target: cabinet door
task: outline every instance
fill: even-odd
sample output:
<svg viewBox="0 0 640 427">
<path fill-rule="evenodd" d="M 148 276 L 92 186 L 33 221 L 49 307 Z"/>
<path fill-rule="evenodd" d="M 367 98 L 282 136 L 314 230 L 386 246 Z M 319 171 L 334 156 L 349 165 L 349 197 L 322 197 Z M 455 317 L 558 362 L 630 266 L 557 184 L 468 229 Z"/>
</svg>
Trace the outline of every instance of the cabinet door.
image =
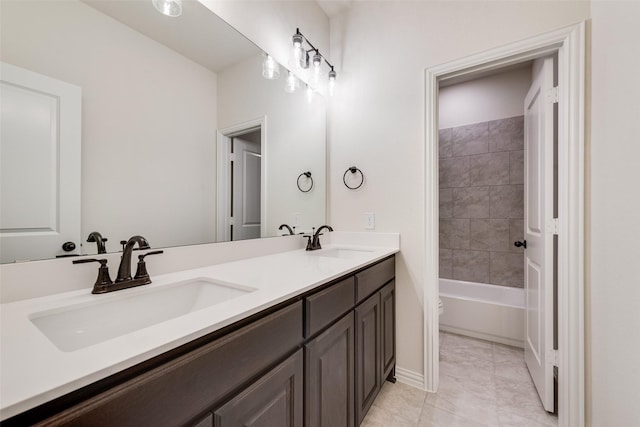
<svg viewBox="0 0 640 427">
<path fill-rule="evenodd" d="M 380 328 L 381 324 L 380 293 L 376 293 L 355 309 L 356 320 L 356 422 L 361 423 L 381 387 L 381 355 Z"/>
<path fill-rule="evenodd" d="M 354 423 L 354 314 L 351 312 L 305 346 L 306 376 L 306 427 L 353 427 Z"/>
<path fill-rule="evenodd" d="M 302 349 L 297 352 L 239 394 L 226 404 L 214 412 L 214 427 L 234 427 L 238 426 L 255 427 L 301 427 L 303 423 L 303 358 Z"/>
<path fill-rule="evenodd" d="M 393 280 L 380 291 L 381 311 L 381 369 L 382 367 L 381 378 L 383 382 L 392 371 L 395 364 L 395 280 Z"/>
</svg>

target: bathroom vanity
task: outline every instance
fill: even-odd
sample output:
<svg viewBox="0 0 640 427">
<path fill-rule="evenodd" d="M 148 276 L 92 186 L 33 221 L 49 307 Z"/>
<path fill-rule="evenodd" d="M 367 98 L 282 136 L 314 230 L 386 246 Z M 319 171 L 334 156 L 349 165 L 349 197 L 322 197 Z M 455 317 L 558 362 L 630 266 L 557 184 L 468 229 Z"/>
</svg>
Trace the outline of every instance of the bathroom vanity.
<svg viewBox="0 0 640 427">
<path fill-rule="evenodd" d="M 60 342 L 53 344 L 34 329 L 28 332 L 39 337 L 26 337 L 23 369 L 28 373 L 29 350 L 40 344 L 52 356 L 39 359 L 45 366 L 36 367 L 44 377 L 41 385 L 17 397 L 9 409 L 16 415 L 6 416 L 7 394 L 3 400 L 3 425 L 99 425 L 233 426 L 250 424 L 300 426 L 359 426 L 386 378 L 394 380 L 395 356 L 395 248 L 351 248 L 330 245 L 319 251 L 298 250 L 222 264 L 190 271 L 191 277 L 209 277 L 221 282 L 253 289 L 218 306 L 214 305 L 117 337 L 69 351 L 60 351 Z M 5 375 L 10 363 L 19 364 L 15 351 L 7 350 L 6 344 L 15 345 L 4 327 L 3 334 L 3 372 L 3 390 L 14 394 L 6 380 L 18 388 L 20 373 Z M 28 305 L 23 301 L 3 306 L 3 322 Z M 184 272 L 160 276 L 150 287 L 170 286 L 169 282 L 183 278 Z M 31 300 L 30 310 L 38 310 L 39 304 L 55 306 L 59 295 Z M 66 375 L 67 383 L 51 388 L 55 381 L 62 382 Z M 18 331 L 27 326 L 17 322 Z M 96 298 L 82 294 L 76 298 Z M 103 360 L 84 360 L 84 356 Z M 142 292 L 132 289 L 119 292 Z"/>
</svg>

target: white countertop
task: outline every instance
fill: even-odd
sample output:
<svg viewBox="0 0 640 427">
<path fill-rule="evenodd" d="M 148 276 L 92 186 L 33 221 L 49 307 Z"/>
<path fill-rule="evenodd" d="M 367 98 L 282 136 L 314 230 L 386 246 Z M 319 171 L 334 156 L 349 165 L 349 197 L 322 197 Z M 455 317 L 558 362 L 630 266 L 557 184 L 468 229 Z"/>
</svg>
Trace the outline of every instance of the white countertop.
<svg viewBox="0 0 640 427">
<path fill-rule="evenodd" d="M 343 244 L 326 246 L 323 251 L 337 247 L 369 250 L 364 255 L 348 259 L 317 256 L 317 251 L 309 252 L 298 250 L 220 264 L 208 267 L 155 276 L 151 270 L 153 284 L 124 290 L 101 295 L 92 295 L 89 289 L 58 294 L 0 305 L 1 326 L 0 345 L 0 415 L 3 420 L 156 356 L 293 297 L 397 252 L 400 248 L 385 246 L 349 246 Z M 87 347 L 69 352 L 60 351 L 29 319 L 33 314 L 71 305 L 145 292 L 152 287 L 160 287 L 195 277 L 199 277 L 257 289 L 242 296 Z"/>
</svg>

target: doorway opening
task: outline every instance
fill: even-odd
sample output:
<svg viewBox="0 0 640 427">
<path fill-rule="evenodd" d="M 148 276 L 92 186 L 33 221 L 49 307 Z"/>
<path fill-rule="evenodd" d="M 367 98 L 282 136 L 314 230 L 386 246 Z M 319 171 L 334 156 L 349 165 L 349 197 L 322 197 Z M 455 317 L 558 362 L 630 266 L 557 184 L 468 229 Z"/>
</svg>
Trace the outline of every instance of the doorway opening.
<svg viewBox="0 0 640 427">
<path fill-rule="evenodd" d="M 218 165 L 217 241 L 234 241 L 258 238 L 264 236 L 266 217 L 264 204 L 266 187 L 264 153 L 266 153 L 266 143 L 265 132 L 266 120 L 262 118 L 221 130 L 218 134 L 217 167 Z"/>
<path fill-rule="evenodd" d="M 465 80 L 445 81 L 439 85 L 439 251 L 440 361 L 444 363 L 440 371 L 440 380 L 444 387 L 457 382 L 473 380 L 474 376 L 459 368 L 474 359 L 483 366 L 483 379 L 496 384 L 495 389 L 485 389 L 479 398 L 490 408 L 495 401 L 496 410 L 534 421 L 557 424 L 557 419 L 545 413 L 555 411 L 553 358 L 540 357 L 557 349 L 555 338 L 553 236 L 540 229 L 540 225 L 553 221 L 557 189 L 554 185 L 554 114 L 555 99 L 546 96 L 557 84 L 554 78 L 554 56 L 525 62 L 487 73 L 465 75 Z M 517 397 L 506 391 L 519 384 Z M 460 335 L 484 340 L 462 340 Z M 476 419 L 478 414 L 469 412 L 470 417 Z"/>
<path fill-rule="evenodd" d="M 536 264 L 528 260 L 523 266 L 523 275 L 542 283 L 548 283 L 549 272 L 557 278 L 558 290 L 555 300 L 557 304 L 557 353 L 552 346 L 547 348 L 537 347 L 536 359 L 546 366 L 548 358 L 557 359 L 558 373 L 558 425 L 582 425 L 584 421 L 584 322 L 583 317 L 584 299 L 583 198 L 584 129 L 584 23 L 582 23 L 426 70 L 425 220 L 424 352 L 425 356 L 424 385 L 427 390 L 436 392 L 439 382 L 440 364 L 439 357 L 439 315 L 438 304 L 440 288 L 439 279 L 440 250 L 439 245 L 439 171 L 438 126 L 439 116 L 438 93 L 442 84 L 454 83 L 520 66 L 529 61 L 545 62 L 543 58 L 557 57 L 557 89 L 538 93 L 544 98 L 557 96 L 556 112 L 557 116 L 557 172 L 555 176 L 557 187 L 556 220 L 539 219 L 538 224 L 526 224 L 529 231 L 536 231 L 539 236 L 550 236 L 543 244 L 552 244 L 551 251 L 543 251 L 544 255 L 557 253 L 556 269 L 536 270 Z M 551 158 L 551 183 L 554 181 L 553 156 L 544 156 L 539 159 L 545 166 Z M 540 177 L 547 179 L 550 175 L 545 171 Z M 528 298 L 529 303 L 539 306 L 532 298 Z M 535 241 L 526 251 L 539 245 Z M 531 210 L 531 199 L 525 212 Z M 525 344 L 531 337 L 522 338 Z M 553 187 L 549 194 L 553 197 Z M 533 292 L 529 296 L 540 295 Z"/>
</svg>

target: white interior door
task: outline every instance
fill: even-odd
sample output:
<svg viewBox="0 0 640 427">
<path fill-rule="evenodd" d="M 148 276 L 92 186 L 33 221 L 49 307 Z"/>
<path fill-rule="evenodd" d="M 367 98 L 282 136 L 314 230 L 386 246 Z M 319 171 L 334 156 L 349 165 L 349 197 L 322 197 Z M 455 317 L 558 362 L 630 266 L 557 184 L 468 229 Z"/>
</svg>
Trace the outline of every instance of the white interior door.
<svg viewBox="0 0 640 427">
<path fill-rule="evenodd" d="M 81 130 L 81 88 L 5 63 L 1 63 L 0 84 L 1 114 L 0 161 L 0 258 L 2 263 L 51 258 L 60 255 L 80 253 L 80 206 L 81 154 L 80 150 Z M 63 250 L 64 242 L 72 242 L 76 247 L 71 250 Z"/>
<path fill-rule="evenodd" d="M 526 242 L 525 259 L 526 324 L 525 360 L 545 410 L 554 411 L 553 372 L 553 229 L 553 95 L 553 58 L 543 58 L 535 61 L 533 68 L 533 82 L 525 99 L 525 196 L 524 233 Z"/>
<path fill-rule="evenodd" d="M 259 238 L 261 229 L 261 155 L 260 130 L 244 135 L 233 138 L 233 170 L 232 209 L 233 225 L 232 240 L 239 240 Z"/>
</svg>

